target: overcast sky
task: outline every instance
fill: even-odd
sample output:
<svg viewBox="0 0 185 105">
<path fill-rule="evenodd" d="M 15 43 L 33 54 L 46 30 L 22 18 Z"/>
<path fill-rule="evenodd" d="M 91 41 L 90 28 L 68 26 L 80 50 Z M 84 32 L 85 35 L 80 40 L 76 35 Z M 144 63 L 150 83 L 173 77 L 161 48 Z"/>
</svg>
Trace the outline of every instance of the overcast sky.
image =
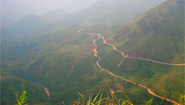
<svg viewBox="0 0 185 105">
<path fill-rule="evenodd" d="M 91 5 L 92 5 L 97 1 L 99 0 L 9 0 L 12 1 L 18 4 L 28 8 L 28 9 L 34 13 L 38 14 L 42 14 L 48 11 L 57 9 L 62 8 L 67 11 L 70 12 L 72 12 L 80 10 L 90 6 Z"/>
</svg>

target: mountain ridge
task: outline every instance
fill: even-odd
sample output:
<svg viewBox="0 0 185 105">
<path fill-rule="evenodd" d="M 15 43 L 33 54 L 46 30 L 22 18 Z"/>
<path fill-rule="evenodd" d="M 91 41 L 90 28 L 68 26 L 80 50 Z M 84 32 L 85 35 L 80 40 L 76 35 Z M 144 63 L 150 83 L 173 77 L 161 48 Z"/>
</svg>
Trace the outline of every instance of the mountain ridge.
<svg viewBox="0 0 185 105">
<path fill-rule="evenodd" d="M 170 0 L 167 2 L 169 3 L 164 3 L 156 8 L 155 8 L 147 13 L 139 17 L 136 21 L 132 21 L 132 23 L 128 23 L 128 24 L 122 27 L 122 29 L 113 36 L 113 39 L 118 39 L 117 42 L 125 40 L 124 38 L 129 39 L 135 37 L 140 37 L 140 38 L 145 35 L 146 36 L 150 34 L 155 34 L 155 36 L 160 36 L 157 34 L 160 34 L 169 35 L 175 38 L 176 39 L 182 39 L 183 37 L 183 24 L 179 24 L 178 21 L 183 21 L 183 15 L 179 14 L 184 12 L 182 10 L 182 8 L 177 8 L 178 12 L 180 11 L 180 13 L 177 13 L 180 15 L 172 17 L 172 14 L 176 13 L 174 11 L 170 13 L 168 6 L 173 7 L 174 5 L 174 2 L 176 1 Z M 177 50 L 179 50 L 181 49 L 180 53 L 181 55 L 179 56 L 183 56 L 182 45 L 181 48 Z M 182 28 L 176 28 L 177 24 L 178 25 L 182 26 Z M 135 50 L 133 48 L 133 51 L 127 51 L 127 53 L 131 53 Z M 181 17 L 180 19 L 176 19 L 173 17 Z M 163 22 L 166 26 L 164 26 L 159 22 Z M 138 45 L 134 45 L 134 41 L 132 46 L 138 46 Z M 153 51 L 151 52 L 157 54 L 157 52 Z M 138 57 L 140 55 L 139 52 L 135 52 L 138 53 Z M 150 24 L 147 24 L 148 21 L 150 21 Z M 163 18 L 158 17 L 161 15 Z M 163 12 L 167 10 L 169 11 L 167 12 Z M 149 53 L 148 53 L 148 55 L 153 55 Z M 181 40 L 181 44 L 183 41 L 184 40 Z M 135 41 L 135 44 L 136 44 L 137 41 Z M 148 36 L 148 38 L 150 37 L 152 36 Z M 159 42 L 157 43 L 161 43 L 163 42 Z M 145 45 L 141 45 L 139 46 L 143 46 Z M 166 47 L 169 48 L 171 47 L 167 47 L 167 44 Z M 175 4 L 175 5 L 179 5 L 177 4 Z M 144 50 L 145 49 L 141 50 L 144 51 Z M 176 23 L 173 22 L 175 21 Z M 142 39 L 145 40 L 147 39 Z M 154 47 L 149 47 L 152 48 Z M 176 50 L 177 46 L 175 49 Z M 153 57 L 156 58 L 158 57 Z M 182 59 L 181 62 L 183 61 Z M 154 31 L 155 29 L 155 33 Z M 122 36 L 123 38 L 121 38 Z M 170 40 L 172 40 L 171 38 Z M 125 43 L 127 43 L 126 41 Z M 136 54 L 135 56 L 137 56 Z M 151 24 L 153 25 L 150 25 Z M 132 27 L 133 26 L 135 27 Z M 169 27 L 166 27 L 167 26 Z M 136 31 L 133 31 L 134 30 Z M 144 33 L 141 33 L 142 32 Z M 122 39 L 124 40 L 121 40 Z M 159 49 L 159 46 L 158 47 Z"/>
<path fill-rule="evenodd" d="M 131 57 L 137 57 L 148 58 L 163 62 L 176 63 L 184 63 L 183 60 L 183 22 L 182 9 L 176 1 L 169 0 L 159 6 L 140 16 L 135 20 L 120 26 L 121 23 L 114 26 L 103 24 L 95 24 L 85 25 L 82 23 L 74 25 L 70 25 L 66 28 L 60 27 L 50 32 L 47 32 L 34 38 L 28 39 L 2 49 L 2 73 L 5 78 L 11 78 L 11 81 L 16 81 L 20 84 L 29 84 L 32 86 L 36 86 L 31 83 L 35 82 L 43 85 L 50 91 L 51 99 L 42 104 L 54 104 L 59 105 L 62 101 L 68 104 L 78 98 L 78 94 L 76 92 L 84 93 L 84 96 L 88 96 L 89 91 L 97 92 L 102 89 L 108 92 L 110 87 L 114 89 L 115 81 L 121 83 L 125 91 L 134 104 L 142 104 L 154 97 L 154 104 L 170 105 L 173 103 L 167 102 L 149 94 L 147 90 L 124 81 L 111 75 L 111 73 L 136 83 L 149 88 L 158 95 L 164 97 L 177 101 L 179 96 L 183 92 L 184 72 L 184 66 L 180 66 L 166 65 L 145 60 L 128 58 Z M 105 44 L 103 38 L 96 36 L 96 34 L 100 34 L 104 35 L 109 45 Z M 36 104 L 43 103 L 39 100 L 34 100 L 32 96 L 30 103 Z M 11 100 L 15 95 L 11 97 L 4 95 L 3 100 L 7 101 L 7 99 Z M 123 56 L 119 51 L 115 51 L 113 46 L 109 44 L 114 44 L 118 50 L 123 51 Z M 9 82 L 15 90 L 21 87 Z M 100 59 L 95 56 L 93 51 L 95 48 Z M 46 99 L 47 95 L 41 94 L 43 98 Z M 2 79 L 3 84 L 8 80 Z M 103 70 L 101 68 L 107 69 L 107 73 Z M 129 54 L 123 60 L 125 54 Z M 30 92 L 31 92 L 29 88 L 25 88 Z M 42 88 L 40 87 L 35 89 L 38 90 Z M 96 64 L 99 59 L 98 63 L 101 67 Z M 2 89 L 7 92 L 6 88 Z M 8 93 L 16 93 L 11 91 Z M 31 94 L 33 97 L 35 94 Z M 3 85 L 6 87 L 7 84 Z M 42 91 L 43 94 L 44 89 Z"/>
</svg>

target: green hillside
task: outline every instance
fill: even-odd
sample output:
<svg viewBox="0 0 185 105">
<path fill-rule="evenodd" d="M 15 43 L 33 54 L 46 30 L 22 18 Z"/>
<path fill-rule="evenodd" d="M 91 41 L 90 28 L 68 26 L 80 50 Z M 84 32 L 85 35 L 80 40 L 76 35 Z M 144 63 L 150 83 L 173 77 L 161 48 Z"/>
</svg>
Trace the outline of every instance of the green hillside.
<svg viewBox="0 0 185 105">
<path fill-rule="evenodd" d="M 14 46 L 14 44 L 23 40 L 31 38 L 35 36 L 37 36 L 37 34 L 33 34 L 37 31 L 42 27 L 44 26 L 44 24 L 41 20 L 40 17 L 34 14 L 29 14 L 31 15 L 27 15 L 15 22 L 8 27 L 7 27 L 0 29 L 0 31 L 2 35 L 1 34 L 2 41 L 1 41 L 3 46 L 8 46 L 13 44 Z"/>
<path fill-rule="evenodd" d="M 172 0 L 168 0 L 168 1 L 146 13 L 140 16 L 134 21 L 132 21 L 125 25 L 112 36 L 108 38 L 109 42 L 115 44 L 121 51 L 125 52 L 129 56 L 134 57 L 145 58 L 163 62 L 180 64 L 184 63 L 184 24 L 183 7 L 179 3 Z M 174 66 L 159 64 L 152 62 L 143 60 L 133 59 L 126 58 L 121 66 L 118 69 L 117 66 L 122 59 L 120 54 L 114 51 L 112 47 L 108 47 L 107 45 L 103 44 L 101 40 L 98 42 L 99 50 L 99 55 L 102 57 L 100 63 L 103 68 L 110 68 L 111 71 L 116 74 L 138 83 L 142 84 L 150 88 L 159 95 L 167 97 L 173 99 L 177 101 L 179 95 L 183 93 L 184 87 L 183 89 L 184 77 L 184 66 Z M 115 55 L 120 55 L 120 57 L 115 57 Z M 133 91 L 132 88 L 128 90 Z"/>
<path fill-rule="evenodd" d="M 98 91 L 103 88 L 108 88 L 112 84 L 114 84 L 113 80 L 108 76 L 104 75 L 101 71 L 97 69 L 97 67 L 95 63 L 97 59 L 93 54 L 93 47 L 92 40 L 93 36 L 89 37 L 87 34 L 81 33 L 77 33 L 80 28 L 79 26 L 74 26 L 64 31 L 59 31 L 41 36 L 25 42 L 20 43 L 12 47 L 11 48 L 11 53 L 7 48 L 2 51 L 3 62 L 2 71 L 7 72 L 11 74 L 25 79 L 33 82 L 37 82 L 42 84 L 47 87 L 50 91 L 52 99 L 51 100 L 55 99 L 59 99 L 68 103 L 74 100 L 73 99 L 78 97 L 77 91 L 83 92 L 92 90 Z M 60 101 L 56 101 L 55 104 L 56 104 Z M 74 68 L 71 69 L 73 64 Z M 101 84 L 106 83 L 104 86 Z"/>
<path fill-rule="evenodd" d="M 113 8 L 121 5 L 121 3 L 131 2 L 127 0 L 124 1 L 118 0 L 118 3 L 108 0 L 103 6 L 104 0 L 100 0 L 97 11 L 93 12 L 89 11 L 91 8 L 75 14 L 68 19 L 62 22 L 54 23 L 50 26 L 47 26 L 43 29 L 39 30 L 39 34 L 35 34 L 35 37 L 28 37 L 24 40 L 20 40 L 13 44 L 3 39 L 8 46 L 2 46 L 1 53 L 1 65 L 2 76 L 1 80 L 2 84 L 1 95 L 3 105 L 16 104 L 17 91 L 19 95 L 24 90 L 28 91 L 28 103 L 36 105 L 60 105 L 63 101 L 66 105 L 70 105 L 71 101 L 78 100 L 79 95 L 76 93 L 79 92 L 85 95 L 85 97 L 89 97 L 89 92 L 97 93 L 102 88 L 105 94 L 104 97 L 108 95 L 109 88 L 115 88 L 115 83 L 118 82 L 123 86 L 124 90 L 133 103 L 135 105 L 142 105 L 152 98 L 154 98 L 154 105 L 172 105 L 172 103 L 168 102 L 149 94 L 147 90 L 137 85 L 141 84 L 149 88 L 158 95 L 177 101 L 179 96 L 184 93 L 184 66 L 166 65 L 145 60 L 126 58 L 125 59 L 120 67 L 117 66 L 123 58 L 121 54 L 113 49 L 113 47 L 103 43 L 102 39 L 95 35 L 90 35 L 87 33 L 99 33 L 105 36 L 107 42 L 116 45 L 117 48 L 125 53 L 130 57 L 134 57 L 145 58 L 168 63 L 175 63 L 179 64 L 184 63 L 184 23 L 183 8 L 179 1 L 169 0 L 159 6 L 154 8 L 130 22 L 124 25 L 120 21 L 127 21 L 147 9 L 157 4 L 162 1 L 156 1 L 156 3 L 149 1 L 146 3 L 148 7 L 143 8 L 144 1 L 137 1 L 129 6 L 133 6 L 140 2 L 137 8 L 142 7 L 143 9 L 137 11 L 141 11 L 136 13 L 134 9 L 133 15 L 128 15 L 128 20 L 119 15 L 116 19 L 111 19 L 115 15 L 110 15 L 123 8 Z M 136 86 L 100 69 L 96 63 L 98 59 L 94 54 L 93 50 L 95 46 L 92 41 L 96 38 L 97 50 L 97 54 L 101 58 L 99 62 L 101 67 L 117 75 L 137 83 Z M 49 91 L 52 98 L 49 100 L 43 88 L 36 83 L 44 85 Z M 102 12 L 105 7 L 110 9 L 109 16 L 103 14 Z M 87 25 L 82 24 L 87 21 L 94 23 Z M 109 18 L 111 23 L 118 22 L 119 24 L 109 25 Z M 92 16 L 99 16 L 93 19 L 88 17 Z M 86 13 L 90 15 L 80 15 L 80 13 Z M 104 24 L 94 24 L 99 22 Z M 79 21 L 81 20 L 85 19 L 85 21 Z M 121 10 L 117 13 L 120 14 Z M 100 12 L 101 16 L 98 15 Z M 119 95 L 124 98 L 126 97 Z"/>
<path fill-rule="evenodd" d="M 120 49 L 128 54 L 128 55 L 133 56 L 149 58 L 155 59 L 155 60 L 168 62 L 183 63 L 183 48 L 184 36 L 184 22 L 183 24 L 184 18 L 183 14 L 184 12 L 183 7 L 178 4 L 173 0 L 169 0 L 169 1 L 155 8 L 141 16 L 136 20 L 129 23 L 123 26 L 112 38 L 115 43 Z"/>
<path fill-rule="evenodd" d="M 4 73 L 3 72 L 1 79 L 1 105 L 13 105 L 17 103 L 17 98 L 20 98 L 18 97 L 22 92 L 24 90 L 28 91 L 27 92 L 28 97 L 27 102 L 28 103 L 35 104 L 33 105 L 38 105 L 45 104 L 45 105 L 49 102 L 50 102 L 43 88 L 42 88 L 38 85 L 36 83 L 28 82 L 22 79 L 16 78 L 18 77 L 13 77 L 7 75 L 6 73 L 6 77 Z M 39 99 L 39 103 L 38 101 Z"/>
</svg>

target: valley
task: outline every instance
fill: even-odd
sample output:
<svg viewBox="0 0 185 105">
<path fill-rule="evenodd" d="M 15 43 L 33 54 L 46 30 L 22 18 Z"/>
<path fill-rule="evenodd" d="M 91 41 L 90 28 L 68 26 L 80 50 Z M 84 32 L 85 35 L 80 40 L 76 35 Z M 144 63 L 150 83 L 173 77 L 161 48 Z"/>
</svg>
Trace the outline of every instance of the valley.
<svg viewBox="0 0 185 105">
<path fill-rule="evenodd" d="M 118 99 L 128 100 L 135 105 L 141 105 L 146 104 L 148 100 L 152 101 L 153 105 L 183 105 L 184 89 L 184 70 L 185 66 L 184 55 L 184 8 L 182 4 L 182 0 L 119 0 L 98 0 L 95 4 L 83 10 L 71 13 L 61 9 L 50 11 L 40 16 L 35 14 L 29 14 L 18 20 L 4 26 L 0 31 L 2 34 L 1 47 L 1 76 L 0 80 L 1 86 L 0 93 L 0 101 L 2 105 L 13 105 L 17 103 L 17 100 L 23 91 L 27 91 L 27 98 L 25 104 L 34 105 L 71 105 L 73 101 L 78 101 L 80 96 L 84 96 L 86 102 L 91 94 L 93 99 L 96 95 L 100 90 L 103 92 L 102 98 L 111 97 L 110 88 L 113 91 Z M 117 84 L 124 89 L 124 94 L 115 92 L 121 90 L 115 85 Z"/>
</svg>

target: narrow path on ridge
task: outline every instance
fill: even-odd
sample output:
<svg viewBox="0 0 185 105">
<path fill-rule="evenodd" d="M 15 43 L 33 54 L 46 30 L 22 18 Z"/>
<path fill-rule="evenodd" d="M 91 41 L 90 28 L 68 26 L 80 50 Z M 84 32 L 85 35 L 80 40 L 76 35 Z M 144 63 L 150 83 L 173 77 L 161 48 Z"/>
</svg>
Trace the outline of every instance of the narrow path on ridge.
<svg viewBox="0 0 185 105">
<path fill-rule="evenodd" d="M 117 78 L 119 78 L 134 85 L 141 87 L 147 90 L 149 94 L 150 94 L 163 100 L 165 100 L 174 104 L 179 105 L 180 105 L 180 104 L 173 100 L 160 96 L 154 93 L 151 89 L 146 87 L 146 86 L 139 84 L 136 83 L 130 80 L 124 78 L 118 75 L 116 75 L 106 69 L 103 69 L 100 65 L 100 63 L 99 65 L 100 58 L 97 54 L 97 49 L 96 38 L 95 40 L 94 38 L 93 43 L 95 46 L 95 48 L 93 49 L 95 57 L 98 57 L 99 59 L 99 60 L 96 61 L 97 65 L 99 68 L 100 69 L 103 71 L 104 71 Z"/>
</svg>

